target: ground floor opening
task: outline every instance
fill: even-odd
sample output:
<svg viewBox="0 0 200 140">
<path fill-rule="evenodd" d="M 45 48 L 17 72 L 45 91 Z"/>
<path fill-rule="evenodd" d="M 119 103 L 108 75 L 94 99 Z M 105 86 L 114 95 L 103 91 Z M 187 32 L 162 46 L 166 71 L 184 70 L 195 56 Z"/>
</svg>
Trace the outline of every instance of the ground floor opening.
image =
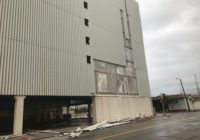
<svg viewBox="0 0 200 140">
<path fill-rule="evenodd" d="M 0 134 L 3 135 L 7 134 L 20 135 L 30 130 L 37 130 L 52 129 L 71 126 L 79 126 L 85 124 L 96 123 L 104 121 L 115 121 L 129 118 L 134 119 L 140 117 L 147 117 L 153 115 L 152 102 L 150 97 L 142 97 L 131 95 L 102 95 L 98 94 L 91 97 L 62 97 L 52 96 L 48 97 L 42 96 L 0 96 Z"/>
<path fill-rule="evenodd" d="M 52 129 L 58 127 L 74 125 L 78 125 L 81 123 L 92 123 L 91 109 L 91 105 L 92 101 L 91 97 L 59 97 L 53 96 L 55 97 L 33 96 L 27 96 L 22 98 L 21 96 L 17 97 L 18 96 L 0 96 L 0 135 L 13 134 L 16 128 L 17 132 L 15 133 L 22 133 L 19 130 L 20 128 L 20 120 L 22 120 L 21 124 L 23 124 L 22 128 L 22 132 L 26 132 L 30 130 L 43 129 Z M 24 107 L 21 111 L 22 106 Z M 24 116 L 19 115 L 22 114 Z M 19 112 L 23 111 L 22 113 Z M 22 104 L 23 101 L 23 106 Z"/>
</svg>

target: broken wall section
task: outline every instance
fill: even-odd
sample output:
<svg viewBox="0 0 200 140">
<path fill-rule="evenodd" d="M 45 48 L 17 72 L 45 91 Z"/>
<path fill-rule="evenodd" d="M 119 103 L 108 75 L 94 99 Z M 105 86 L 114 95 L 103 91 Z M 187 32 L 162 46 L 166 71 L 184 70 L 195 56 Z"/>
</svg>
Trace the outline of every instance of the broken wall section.
<svg viewBox="0 0 200 140">
<path fill-rule="evenodd" d="M 136 77 L 135 71 L 133 63 L 127 62 L 127 66 L 122 66 L 109 63 L 97 60 L 95 60 L 95 72 L 96 88 L 96 92 L 100 94 L 132 94 L 137 95 L 138 93 Z"/>
</svg>

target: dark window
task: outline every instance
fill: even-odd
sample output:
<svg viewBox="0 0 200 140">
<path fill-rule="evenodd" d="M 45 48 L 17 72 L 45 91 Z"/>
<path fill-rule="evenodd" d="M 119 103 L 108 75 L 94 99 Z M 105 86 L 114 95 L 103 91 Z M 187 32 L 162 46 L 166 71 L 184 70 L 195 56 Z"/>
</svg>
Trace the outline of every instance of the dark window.
<svg viewBox="0 0 200 140">
<path fill-rule="evenodd" d="M 85 18 L 84 21 L 85 22 L 85 26 L 89 26 L 89 20 Z"/>
<path fill-rule="evenodd" d="M 87 45 L 90 45 L 90 39 L 87 35 L 85 38 L 85 40 Z"/>
<path fill-rule="evenodd" d="M 88 4 L 85 0 L 84 2 L 84 8 L 87 9 L 88 9 Z"/>
<path fill-rule="evenodd" d="M 87 63 L 90 64 L 91 64 L 91 56 L 87 56 Z"/>
</svg>

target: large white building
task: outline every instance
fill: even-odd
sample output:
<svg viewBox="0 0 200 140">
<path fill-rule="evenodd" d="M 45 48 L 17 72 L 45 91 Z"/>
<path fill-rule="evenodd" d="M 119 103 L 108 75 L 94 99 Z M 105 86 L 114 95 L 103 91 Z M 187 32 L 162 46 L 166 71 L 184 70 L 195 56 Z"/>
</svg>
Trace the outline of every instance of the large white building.
<svg viewBox="0 0 200 140">
<path fill-rule="evenodd" d="M 142 115 L 149 116 L 153 114 L 148 76 L 147 72 L 143 42 L 140 17 L 138 3 L 134 0 L 0 0 L 0 107 L 0 120 L 5 114 L 6 110 L 9 105 L 13 104 L 13 134 L 21 134 L 23 129 L 23 115 L 26 119 L 29 111 L 29 116 L 37 101 L 38 109 L 42 109 L 42 103 L 51 97 L 59 102 L 59 100 L 68 100 L 72 99 L 85 100 L 83 99 L 91 100 L 91 114 L 94 122 L 99 122 L 105 120 L 115 120 L 129 117 L 134 118 Z M 26 99 L 28 107 L 28 100 L 34 102 L 24 112 L 23 110 L 26 106 Z M 26 115 L 22 114 L 26 111 Z"/>
</svg>

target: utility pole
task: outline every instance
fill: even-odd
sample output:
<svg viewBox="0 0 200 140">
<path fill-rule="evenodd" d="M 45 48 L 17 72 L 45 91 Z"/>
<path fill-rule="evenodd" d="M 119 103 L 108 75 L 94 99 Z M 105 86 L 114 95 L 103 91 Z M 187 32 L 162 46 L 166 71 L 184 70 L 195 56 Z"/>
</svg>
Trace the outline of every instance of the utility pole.
<svg viewBox="0 0 200 140">
<path fill-rule="evenodd" d="M 162 93 L 160 94 L 162 107 L 164 115 L 165 115 L 166 111 L 165 110 L 165 95 L 166 94 Z"/>
<path fill-rule="evenodd" d="M 190 108 L 187 96 L 186 95 L 184 87 L 181 79 L 177 78 L 175 79 L 179 80 L 182 88 L 185 99 L 187 104 L 188 110 L 189 111 L 191 111 Z"/>
<path fill-rule="evenodd" d="M 197 90 L 198 95 L 200 95 L 200 91 L 197 78 L 196 74 L 195 73 L 195 78 Z"/>
</svg>

